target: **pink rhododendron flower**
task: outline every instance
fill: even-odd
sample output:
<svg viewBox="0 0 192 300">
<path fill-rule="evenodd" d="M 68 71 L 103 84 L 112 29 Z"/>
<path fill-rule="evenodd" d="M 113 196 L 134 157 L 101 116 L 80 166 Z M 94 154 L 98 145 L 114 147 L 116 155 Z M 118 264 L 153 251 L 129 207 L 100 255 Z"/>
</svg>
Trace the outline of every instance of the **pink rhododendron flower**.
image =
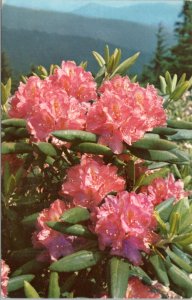
<svg viewBox="0 0 192 300">
<path fill-rule="evenodd" d="M 87 122 L 87 130 L 100 135 L 99 142 L 102 144 L 107 145 L 112 149 L 114 153 L 120 154 L 123 149 L 123 141 L 129 145 L 143 137 L 145 132 L 151 130 L 155 127 L 166 124 L 166 116 L 162 106 L 163 101 L 162 97 L 158 96 L 157 91 L 153 86 L 149 85 L 145 88 L 141 87 L 138 83 L 131 83 L 128 77 L 122 77 L 117 74 L 112 80 L 104 82 L 99 91 L 101 95 L 98 101 L 92 105 L 88 113 Z"/>
<path fill-rule="evenodd" d="M 1 296 L 2 298 L 6 298 L 7 296 L 7 287 L 9 278 L 8 277 L 8 273 L 10 272 L 10 268 L 9 267 L 5 262 L 4 260 L 1 260 Z"/>
<path fill-rule="evenodd" d="M 32 240 L 34 247 L 38 249 L 43 249 L 47 250 L 43 252 L 36 258 L 40 260 L 45 260 L 50 259 L 53 261 L 63 256 L 69 255 L 74 252 L 75 244 L 78 238 L 66 235 L 52 229 L 47 226 L 46 222 L 51 221 L 59 221 L 60 216 L 68 209 L 71 207 L 67 205 L 61 200 L 55 200 L 50 206 L 50 208 L 44 210 L 39 214 L 36 225 L 37 231 L 33 233 Z"/>
<path fill-rule="evenodd" d="M 140 251 L 150 252 L 150 245 L 156 241 L 158 237 L 153 231 L 156 227 L 156 221 L 153 215 L 153 205 L 149 197 L 145 194 L 137 194 L 133 192 L 129 193 L 127 191 L 119 192 L 116 196 L 109 195 L 105 197 L 105 202 L 100 208 L 96 208 L 92 215 L 92 220 L 95 224 L 94 232 L 98 235 L 100 249 L 103 250 L 107 247 L 111 247 L 111 254 L 122 256 L 129 259 L 133 264 L 138 265 L 142 263 Z"/>
<path fill-rule="evenodd" d="M 53 75 L 49 76 L 44 80 L 34 76 L 29 77 L 26 84 L 20 83 L 18 90 L 11 99 L 11 107 L 9 111 L 9 117 L 23 118 L 26 119 L 29 131 L 35 140 L 45 140 L 49 138 L 49 134 L 54 130 L 67 129 L 73 129 L 84 130 L 86 121 L 86 114 L 90 104 L 85 102 L 97 98 L 96 91 L 96 84 L 90 72 L 87 72 L 81 67 L 76 66 L 74 62 L 62 62 L 62 68 L 57 68 Z"/>
<path fill-rule="evenodd" d="M 53 76 L 50 76 L 51 81 L 52 81 L 54 86 L 59 86 L 60 88 L 65 90 L 69 96 L 73 96 L 81 102 L 86 102 L 88 101 L 97 99 L 96 88 L 96 83 L 91 73 L 84 70 L 81 66 L 77 66 L 74 61 L 63 61 L 61 65 L 61 68 L 55 68 Z"/>
<path fill-rule="evenodd" d="M 125 182 L 123 178 L 117 175 L 117 168 L 109 164 L 105 165 L 103 161 L 100 157 L 92 157 L 87 155 L 83 155 L 81 159 L 80 165 L 77 165 L 70 168 L 67 173 L 67 181 L 62 185 L 62 189 L 61 193 L 72 197 L 75 204 L 92 209 L 94 207 L 100 204 L 103 198 L 109 193 L 113 191 L 122 191 L 125 186 Z"/>
<path fill-rule="evenodd" d="M 172 173 L 166 179 L 162 178 L 155 178 L 149 186 L 144 186 L 141 188 L 141 192 L 146 193 L 150 196 L 154 205 L 158 205 L 160 203 L 165 200 L 173 197 L 175 198 L 175 202 L 179 201 L 180 199 L 188 195 L 188 193 L 184 191 L 184 183 L 180 180 L 176 181 Z"/>
<path fill-rule="evenodd" d="M 133 298 L 131 299 L 140 298 L 146 299 L 149 298 L 161 298 L 161 295 L 153 290 L 153 287 L 142 283 L 142 281 L 135 277 L 131 277 L 128 282 L 128 287 L 126 293 L 126 297 L 124 298 Z"/>
</svg>

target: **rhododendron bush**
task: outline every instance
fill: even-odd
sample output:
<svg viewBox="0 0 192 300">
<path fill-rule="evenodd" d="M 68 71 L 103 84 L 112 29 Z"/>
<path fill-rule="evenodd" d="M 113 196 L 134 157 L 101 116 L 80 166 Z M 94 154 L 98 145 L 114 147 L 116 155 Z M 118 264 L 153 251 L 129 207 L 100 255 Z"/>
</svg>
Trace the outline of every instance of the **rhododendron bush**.
<svg viewBox="0 0 192 300">
<path fill-rule="evenodd" d="M 190 158 L 182 149 L 182 142 L 192 140 L 192 123 L 182 120 L 168 119 L 167 114 L 169 103 L 182 100 L 182 95 L 192 86 L 192 79 L 185 80 L 185 75 L 178 79 L 176 75 L 172 77 L 168 72 L 160 78 L 161 90 L 152 85 L 142 86 L 135 77 L 127 75 L 128 70 L 138 57 L 139 52 L 120 63 L 121 50 L 117 48 L 111 55 L 106 45 L 104 57 L 96 52 L 92 52 L 99 65 L 99 71 L 94 75 L 86 69 L 86 61 L 78 65 L 72 61 L 62 61 L 61 66 L 51 65 L 49 72 L 41 65 L 31 77 L 23 77 L 17 90 L 11 96 L 11 79 L 2 88 L 2 221 L 1 297 L 34 298 L 74 298 L 78 297 L 101 298 L 190 298 L 192 294 L 192 213 L 191 166 Z"/>
</svg>

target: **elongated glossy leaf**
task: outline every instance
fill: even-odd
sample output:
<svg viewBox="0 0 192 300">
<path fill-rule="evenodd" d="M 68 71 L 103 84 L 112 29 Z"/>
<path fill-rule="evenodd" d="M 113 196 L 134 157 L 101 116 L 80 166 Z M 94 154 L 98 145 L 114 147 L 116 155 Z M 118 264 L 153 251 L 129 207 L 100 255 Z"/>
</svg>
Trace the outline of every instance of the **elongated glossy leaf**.
<svg viewBox="0 0 192 300">
<path fill-rule="evenodd" d="M 22 138 L 26 138 L 30 136 L 30 135 L 27 129 L 25 128 L 20 127 L 22 128 L 17 128 L 17 129 L 14 134 L 16 138 L 21 139 Z"/>
<path fill-rule="evenodd" d="M 32 248 L 24 248 L 24 249 L 12 251 L 11 254 L 11 260 L 15 261 L 14 262 L 22 264 L 34 258 L 41 250 L 39 250 Z"/>
<path fill-rule="evenodd" d="M 82 143 L 74 147 L 73 149 L 79 152 L 83 153 L 87 153 L 101 155 L 113 155 L 113 152 L 109 149 L 111 148 L 106 147 L 106 146 L 94 143 L 90 143 L 86 142 L 88 143 Z"/>
<path fill-rule="evenodd" d="M 26 120 L 22 119 L 14 118 L 9 119 L 2 120 L 2 122 L 1 122 L 3 127 L 5 126 L 10 127 L 8 126 L 19 127 L 26 127 Z"/>
<path fill-rule="evenodd" d="M 190 232 L 188 233 L 176 236 L 172 241 L 175 243 L 176 243 L 182 246 L 187 246 L 191 244 L 192 242 L 192 232 Z"/>
<path fill-rule="evenodd" d="M 166 127 L 156 127 L 158 128 L 154 128 L 152 132 L 160 135 L 172 135 L 178 132 L 177 131 L 177 130 L 172 128 Z"/>
<path fill-rule="evenodd" d="M 188 164 L 190 160 L 188 154 L 185 152 L 178 149 L 173 149 L 169 151 L 170 153 L 176 155 L 174 156 L 178 156 L 177 157 L 176 163 L 179 164 L 186 164 L 184 163 Z"/>
<path fill-rule="evenodd" d="M 32 146 L 26 143 L 20 143 L 22 142 L 14 143 L 11 142 L 7 143 L 9 142 L 5 142 L 3 143 L 2 144 L 2 154 L 10 154 L 14 153 L 16 154 L 29 153 L 33 151 L 33 150 Z"/>
<path fill-rule="evenodd" d="M 78 130 L 58 130 L 60 131 L 55 131 L 51 133 L 54 136 L 59 139 L 64 141 L 75 142 L 93 142 L 93 143 L 97 141 L 97 138 L 95 134 L 89 132 Z"/>
<path fill-rule="evenodd" d="M 164 77 L 163 76 L 159 76 L 160 82 L 161 90 L 163 94 L 166 94 L 166 90 L 167 84 Z"/>
<path fill-rule="evenodd" d="M 148 137 L 144 137 L 144 138 L 132 144 L 134 148 L 157 150 L 170 150 L 178 147 L 177 146 L 177 145 L 168 141 L 161 139 L 156 139 Z"/>
<path fill-rule="evenodd" d="M 101 68 L 105 63 L 105 61 L 103 57 L 97 52 L 96 51 L 92 51 L 92 53 L 99 65 Z"/>
<path fill-rule="evenodd" d="M 137 266 L 135 266 L 131 265 L 130 276 L 134 276 L 139 278 L 139 279 L 143 281 L 147 284 L 151 285 L 152 284 L 152 280 L 148 275 L 141 267 Z"/>
<path fill-rule="evenodd" d="M 119 257 L 113 257 L 109 262 L 109 282 L 110 296 L 113 298 L 124 298 L 125 296 L 128 284 L 129 272 L 129 263 L 121 258 Z"/>
<path fill-rule="evenodd" d="M 142 186 L 147 185 L 149 185 L 153 180 L 157 178 L 164 177 L 169 173 L 169 169 L 168 168 L 164 168 L 157 171 L 154 171 L 154 173 L 147 175 L 143 174 L 136 182 L 136 185 Z"/>
<path fill-rule="evenodd" d="M 157 169 L 162 168 L 169 165 L 169 163 L 162 162 L 158 162 L 156 163 L 155 161 L 153 164 L 152 162 L 149 166 L 148 164 L 148 169 L 153 170 Z"/>
<path fill-rule="evenodd" d="M 80 236 L 91 239 L 95 239 L 97 237 L 91 233 L 86 226 L 84 226 L 80 224 L 75 224 L 71 226 L 65 226 L 67 225 L 61 222 L 47 222 L 46 224 L 51 228 L 57 231 L 62 232 L 62 233 L 76 236 Z"/>
<path fill-rule="evenodd" d="M 167 222 L 171 213 L 173 209 L 173 204 L 175 200 L 174 198 L 170 198 L 162 202 L 158 205 L 155 208 L 155 209 L 159 214 L 161 218 L 164 222 Z"/>
<path fill-rule="evenodd" d="M 173 135 L 169 137 L 169 140 L 174 141 L 179 141 L 192 140 L 192 130 L 190 129 L 191 130 L 183 129 L 179 129 L 176 134 Z"/>
<path fill-rule="evenodd" d="M 44 142 L 41 142 L 33 144 L 43 153 L 46 155 L 53 157 L 57 156 L 57 151 L 53 145 L 49 143 Z"/>
<path fill-rule="evenodd" d="M 89 220 L 90 216 L 89 211 L 85 208 L 79 207 L 75 207 L 70 209 L 65 212 L 64 213 L 60 218 L 63 221 L 71 224 L 75 224 L 84 221 Z"/>
<path fill-rule="evenodd" d="M 36 298 L 40 298 L 39 294 L 37 292 L 34 288 L 29 282 L 25 281 L 24 282 L 24 290 L 26 298 L 34 298 L 32 299 Z"/>
<path fill-rule="evenodd" d="M 173 244 L 172 246 L 171 244 L 171 247 L 174 253 L 187 263 L 187 264 L 192 266 L 192 256 L 191 256 L 183 251 L 179 248 Z"/>
<path fill-rule="evenodd" d="M 133 147 L 129 147 L 131 148 L 129 149 L 132 154 L 140 158 L 151 161 L 171 162 L 174 162 L 178 160 L 178 157 L 174 154 L 169 151 L 152 150 L 148 150 L 138 149 Z"/>
<path fill-rule="evenodd" d="M 50 276 L 49 285 L 48 297 L 51 298 L 60 298 L 60 292 L 59 281 L 59 277 L 57 272 L 51 272 Z"/>
<path fill-rule="evenodd" d="M 167 120 L 167 125 L 170 127 L 180 129 L 192 129 L 192 122 L 190 122 L 179 120 Z"/>
<path fill-rule="evenodd" d="M 11 277 L 13 277 L 26 274 L 33 273 L 37 273 L 43 269 L 47 264 L 48 263 L 39 262 L 35 259 L 34 259 L 32 260 L 31 260 L 24 264 L 14 271 L 11 275 Z"/>
<path fill-rule="evenodd" d="M 39 212 L 35 213 L 23 218 L 24 219 L 20 222 L 25 226 L 27 226 L 34 227 L 36 223 L 37 219 L 39 215 Z"/>
<path fill-rule="evenodd" d="M 170 98 L 176 101 L 180 99 L 185 92 L 186 91 L 187 91 L 190 86 L 190 82 L 188 81 L 185 82 L 177 86 L 177 88 L 171 93 Z"/>
<path fill-rule="evenodd" d="M 55 262 L 50 265 L 50 269 L 51 271 L 62 272 L 70 272 L 82 270 L 95 265 L 101 260 L 102 256 L 101 252 L 99 251 L 92 251 L 82 250 L 67 256 Z"/>
<path fill-rule="evenodd" d="M 127 59 L 120 64 L 114 71 L 110 77 L 111 78 L 115 75 L 117 74 L 124 75 L 127 71 L 136 61 L 140 53 L 141 52 L 137 52 L 137 53 Z"/>
<path fill-rule="evenodd" d="M 166 260 L 165 263 L 167 270 L 169 276 L 172 282 L 177 286 L 182 288 L 185 292 L 185 296 L 187 297 L 191 297 L 192 295 L 192 281 L 186 273 L 179 268 L 177 267 L 173 264 Z"/>
<path fill-rule="evenodd" d="M 108 64 L 110 56 L 109 50 L 109 46 L 107 44 L 104 49 L 104 56 L 106 64 Z"/>
<path fill-rule="evenodd" d="M 26 281 L 31 282 L 34 278 L 35 276 L 31 274 L 25 274 L 27 275 L 16 276 L 18 277 L 9 278 L 8 285 L 8 292 L 16 291 L 17 290 L 23 287 L 24 285 L 24 281 Z"/>
<path fill-rule="evenodd" d="M 179 267 L 189 273 L 191 273 L 192 271 L 192 266 L 191 266 L 187 263 L 181 258 L 176 254 L 173 252 L 168 248 L 167 247 L 166 252 L 172 261 Z"/>
<path fill-rule="evenodd" d="M 151 263 L 153 267 L 157 277 L 160 282 L 166 286 L 169 286 L 170 284 L 166 269 L 166 268 L 162 259 L 159 255 L 154 255 L 150 257 L 149 260 Z"/>
</svg>

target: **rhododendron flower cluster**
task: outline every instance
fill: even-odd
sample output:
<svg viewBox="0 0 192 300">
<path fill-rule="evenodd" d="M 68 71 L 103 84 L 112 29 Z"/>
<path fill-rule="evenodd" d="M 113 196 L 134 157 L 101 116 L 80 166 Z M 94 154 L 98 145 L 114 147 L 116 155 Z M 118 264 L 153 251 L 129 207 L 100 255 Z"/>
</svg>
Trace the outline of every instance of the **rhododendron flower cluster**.
<svg viewBox="0 0 192 300">
<path fill-rule="evenodd" d="M 174 175 L 172 174 L 168 174 L 170 175 L 166 178 L 157 178 L 153 180 L 149 186 L 144 186 L 141 188 L 141 192 L 145 192 L 146 193 L 150 196 L 152 201 L 154 205 L 156 205 L 167 199 L 171 198 L 175 198 L 175 202 L 179 201 L 183 197 L 187 196 L 188 193 L 184 191 L 184 184 L 182 180 L 175 180 Z"/>
<path fill-rule="evenodd" d="M 157 93 L 157 91 L 153 86 L 149 85 L 145 88 L 141 87 L 138 83 L 132 83 L 128 77 L 122 77 L 118 75 L 109 81 L 105 81 L 98 91 L 101 93 L 99 100 L 93 104 L 88 113 L 87 124 L 87 130 L 99 135 L 99 143 L 109 146 L 113 151 L 113 152 L 118 154 L 122 152 L 123 148 L 123 141 L 129 145 L 143 137 L 145 132 L 151 130 L 155 127 L 165 124 L 166 118 L 165 112 L 162 106 L 163 100 Z"/>
<path fill-rule="evenodd" d="M 96 99 L 96 84 L 90 72 L 86 72 L 82 67 L 78 67 L 74 62 L 63 62 L 61 68 L 56 68 L 54 74 L 43 80 L 35 76 L 30 77 L 25 84 L 21 82 L 17 91 L 11 100 L 11 107 L 9 114 L 11 117 L 22 118 L 26 119 L 29 130 L 35 140 L 44 140 L 48 139 L 50 133 L 55 130 L 64 129 L 78 129 L 82 130 L 85 128 L 87 107 L 90 106 L 86 102 L 93 99 Z"/>
<path fill-rule="evenodd" d="M 4 260 L 1 260 L 1 296 L 2 298 L 6 298 L 7 296 L 7 291 L 8 279 L 9 281 L 8 275 L 10 271 L 10 269 L 8 265 L 6 264 Z"/>
<path fill-rule="evenodd" d="M 142 283 L 142 281 L 135 277 L 131 277 L 128 282 L 128 287 L 126 293 L 126 297 L 124 298 L 133 298 L 131 299 L 140 298 L 146 299 L 151 298 L 161 298 L 161 295 L 158 293 L 154 291 L 153 292 L 153 287 Z"/>
<path fill-rule="evenodd" d="M 81 161 L 80 165 L 77 165 L 70 168 L 67 173 L 67 181 L 62 185 L 62 189 L 61 193 L 73 197 L 74 204 L 81 206 L 89 208 L 93 208 L 101 203 L 102 199 L 109 193 L 113 191 L 118 192 L 124 190 L 125 186 L 125 180 L 121 177 L 117 175 L 117 168 L 109 164 L 105 165 L 101 157 L 93 157 L 86 155 L 81 156 Z"/>
<path fill-rule="evenodd" d="M 78 244 L 78 238 L 66 235 L 52 229 L 47 226 L 46 222 L 51 221 L 58 221 L 61 216 L 66 210 L 71 207 L 67 205 L 62 201 L 57 198 L 50 206 L 50 208 L 44 210 L 39 214 L 36 225 L 37 231 L 33 233 L 32 240 L 34 247 L 38 249 L 46 249 L 36 258 L 41 261 L 46 261 L 51 259 L 52 261 L 56 260 L 61 257 L 73 253 L 75 248 L 76 244 Z"/>
<path fill-rule="evenodd" d="M 150 245 L 156 241 L 158 237 L 153 231 L 156 227 L 156 222 L 153 213 L 154 208 L 149 197 L 145 194 L 137 194 L 133 192 L 129 193 L 127 191 L 123 191 L 114 196 L 110 195 L 106 196 L 104 205 L 103 203 L 100 208 L 96 208 L 95 212 L 92 215 L 92 219 L 95 224 L 95 232 L 98 236 L 100 248 L 102 251 L 107 247 L 111 247 L 111 254 L 122 256 L 129 259 L 133 263 L 138 266 L 142 261 L 140 251 L 150 252 Z"/>
</svg>

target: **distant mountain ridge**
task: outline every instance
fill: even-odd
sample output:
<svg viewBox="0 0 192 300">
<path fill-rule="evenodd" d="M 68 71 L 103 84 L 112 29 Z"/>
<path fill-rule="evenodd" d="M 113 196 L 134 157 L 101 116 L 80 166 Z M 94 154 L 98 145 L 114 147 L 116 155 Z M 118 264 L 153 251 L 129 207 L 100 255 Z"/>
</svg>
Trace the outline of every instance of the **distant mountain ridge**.
<svg viewBox="0 0 192 300">
<path fill-rule="evenodd" d="M 108 5 L 104 2 L 101 4 L 95 2 L 91 2 L 73 11 L 74 14 L 80 15 L 88 17 L 93 17 L 129 21 L 146 24 L 157 24 L 161 22 L 164 26 L 169 28 L 171 31 L 173 28 L 173 26 L 181 10 L 181 4 L 173 4 L 166 2 L 167 3 L 153 1 L 149 3 L 145 2 L 141 3 L 135 2 L 135 4 L 132 3 L 127 5 L 117 7 L 110 5 Z"/>
<path fill-rule="evenodd" d="M 9 56 L 12 64 L 17 73 L 23 71 L 27 66 L 29 70 L 29 64 L 38 64 L 47 65 L 51 63 L 58 63 L 59 58 L 66 59 L 73 59 L 79 61 L 91 58 L 91 50 L 102 51 L 106 43 L 114 47 L 122 48 L 124 58 L 138 51 L 142 51 L 140 61 L 135 68 L 137 72 L 141 71 L 143 63 L 147 63 L 150 60 L 156 45 L 156 26 L 150 26 L 138 24 L 133 22 L 129 22 L 117 20 L 90 18 L 79 16 L 69 13 L 63 13 L 44 11 L 38 11 L 10 6 L 4 5 L 3 9 L 2 20 L 3 29 L 2 34 L 2 48 L 5 49 Z M 167 31 L 167 36 L 170 43 L 174 41 L 172 34 Z M 95 71 L 95 63 L 91 63 L 91 65 Z"/>
</svg>

